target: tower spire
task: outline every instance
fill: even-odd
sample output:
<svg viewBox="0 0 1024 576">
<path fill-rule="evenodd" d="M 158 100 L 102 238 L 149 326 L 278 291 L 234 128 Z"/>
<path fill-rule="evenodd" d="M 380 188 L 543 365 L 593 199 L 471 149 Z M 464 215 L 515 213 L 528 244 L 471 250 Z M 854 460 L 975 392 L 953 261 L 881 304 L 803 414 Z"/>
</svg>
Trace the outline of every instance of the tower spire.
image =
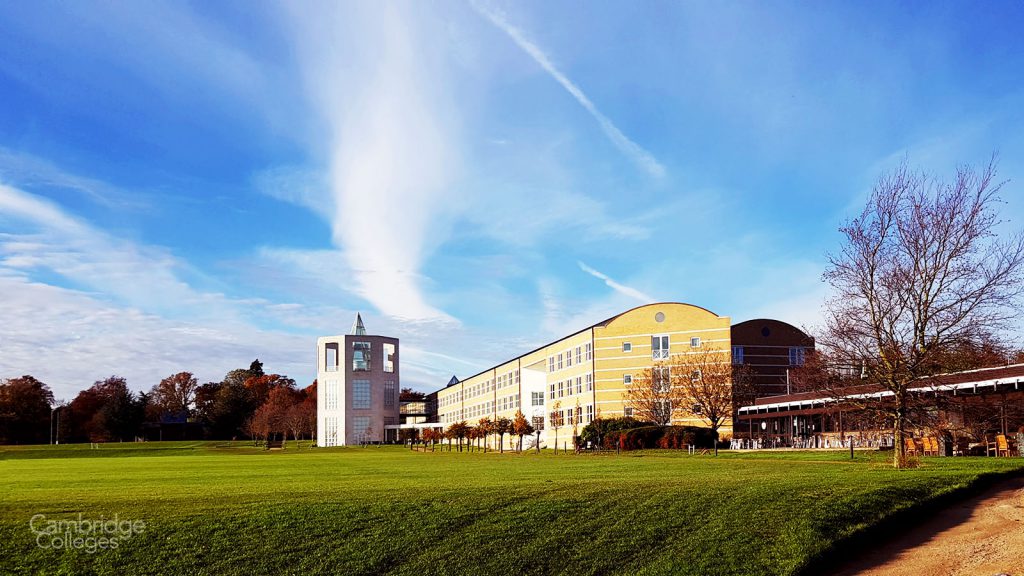
<svg viewBox="0 0 1024 576">
<path fill-rule="evenodd" d="M 366 335 L 367 333 L 361 317 L 360 313 L 357 312 L 355 319 L 350 332 L 353 335 Z"/>
</svg>

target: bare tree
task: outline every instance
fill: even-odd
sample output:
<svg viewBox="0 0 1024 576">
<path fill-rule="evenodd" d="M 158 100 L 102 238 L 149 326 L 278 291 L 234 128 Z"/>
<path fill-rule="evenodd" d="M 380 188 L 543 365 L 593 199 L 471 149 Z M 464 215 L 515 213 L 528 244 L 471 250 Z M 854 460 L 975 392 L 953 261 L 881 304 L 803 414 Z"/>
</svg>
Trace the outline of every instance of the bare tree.
<svg viewBox="0 0 1024 576">
<path fill-rule="evenodd" d="M 552 404 L 552 410 L 549 415 L 549 419 L 550 425 L 554 432 L 554 442 L 555 452 L 557 455 L 557 448 L 558 430 L 564 423 L 563 415 L 561 409 L 561 401 L 557 401 Z"/>
<path fill-rule="evenodd" d="M 753 381 L 749 366 L 733 366 L 727 350 L 707 346 L 690 353 L 671 356 L 669 363 L 672 389 L 672 397 L 676 414 L 684 414 L 700 419 L 710 427 L 716 442 L 716 455 L 719 428 L 733 416 L 737 401 L 745 401 L 752 396 Z"/>
<path fill-rule="evenodd" d="M 633 409 L 634 417 L 643 420 L 653 422 L 659 425 L 666 426 L 672 423 L 674 413 L 683 409 L 678 387 L 672 387 L 671 371 L 668 363 L 657 363 L 653 367 L 645 369 L 640 373 L 633 376 L 623 395 L 624 404 Z"/>
<path fill-rule="evenodd" d="M 908 170 L 905 163 L 878 180 L 862 213 L 839 228 L 845 239 L 839 253 L 830 255 L 824 278 L 835 291 L 826 308 L 826 328 L 820 341 L 840 365 L 860 367 L 866 382 L 880 387 L 888 394 L 882 401 L 865 402 L 847 395 L 841 399 L 859 407 L 884 411 L 892 425 L 894 440 L 894 467 L 906 466 L 904 439 L 921 395 L 912 390 L 923 386 L 941 369 L 940 357 L 951 348 L 1006 328 L 1019 311 L 1019 297 L 1024 286 L 1024 236 L 1018 233 L 1002 240 L 995 235 L 1000 224 L 997 209 L 1001 184 L 995 181 L 995 160 L 979 172 L 969 167 L 960 168 L 950 183 Z"/>
</svg>

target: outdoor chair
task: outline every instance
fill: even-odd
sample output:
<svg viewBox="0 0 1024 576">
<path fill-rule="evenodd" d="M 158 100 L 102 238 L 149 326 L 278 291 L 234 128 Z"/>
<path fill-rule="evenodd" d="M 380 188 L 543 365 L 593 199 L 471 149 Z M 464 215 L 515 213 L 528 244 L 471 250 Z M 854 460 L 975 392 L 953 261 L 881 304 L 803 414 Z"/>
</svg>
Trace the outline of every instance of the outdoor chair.
<svg viewBox="0 0 1024 576">
<path fill-rule="evenodd" d="M 905 438 L 905 450 L 907 455 L 917 455 L 919 452 L 917 445 L 914 439 L 910 437 Z"/>
<path fill-rule="evenodd" d="M 985 454 L 987 456 L 991 455 L 995 456 L 998 455 L 997 447 L 997 443 L 993 440 L 989 440 L 987 434 L 984 438 Z"/>
<path fill-rule="evenodd" d="M 1012 452 L 1008 441 L 1005 435 L 996 435 L 996 456 L 1010 456 Z"/>
<path fill-rule="evenodd" d="M 922 439 L 923 441 L 923 454 L 926 456 L 938 456 L 939 454 L 938 440 L 933 437 L 927 437 L 927 436 Z"/>
</svg>

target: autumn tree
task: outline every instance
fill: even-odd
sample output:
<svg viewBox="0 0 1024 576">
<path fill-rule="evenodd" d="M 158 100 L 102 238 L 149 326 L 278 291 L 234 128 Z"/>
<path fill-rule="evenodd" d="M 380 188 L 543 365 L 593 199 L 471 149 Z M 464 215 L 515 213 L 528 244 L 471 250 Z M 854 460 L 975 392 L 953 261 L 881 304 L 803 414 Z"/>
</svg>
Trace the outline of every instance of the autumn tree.
<svg viewBox="0 0 1024 576">
<path fill-rule="evenodd" d="M 841 365 L 861 366 L 866 382 L 880 387 L 888 394 L 884 401 L 867 403 L 836 391 L 843 401 L 865 409 L 881 410 L 891 422 L 895 446 L 894 467 L 906 466 L 904 439 L 917 414 L 927 414 L 928 410 L 914 410 L 925 396 L 913 390 L 928 385 L 941 366 L 940 356 L 964 342 L 977 341 L 982 334 L 1001 333 L 1018 314 L 1024 281 L 1024 237 L 1019 232 L 1001 239 L 996 233 L 1002 223 L 998 216 L 999 190 L 994 161 L 980 170 L 962 166 L 949 182 L 909 170 L 905 163 L 877 181 L 862 212 L 839 228 L 844 240 L 838 253 L 831 254 L 824 278 L 835 293 L 826 306 L 825 330 L 819 341 Z"/>
<path fill-rule="evenodd" d="M 462 440 L 468 435 L 470 428 L 466 421 L 460 421 L 454 423 L 449 426 L 447 432 L 450 438 L 457 441 L 457 448 L 460 453 L 462 450 Z"/>
<path fill-rule="evenodd" d="M 189 415 L 194 404 L 198 383 L 196 378 L 189 372 L 181 372 L 163 379 L 154 386 L 150 394 L 152 406 L 162 414 L 180 415 L 185 417 Z"/>
<path fill-rule="evenodd" d="M 519 409 L 516 413 L 511 423 L 511 433 L 519 437 L 517 451 L 521 452 L 523 445 L 523 438 L 528 435 L 532 434 L 534 432 L 534 428 Z"/>
<path fill-rule="evenodd" d="M 424 401 L 426 398 L 426 394 L 422 392 L 416 391 L 411 388 L 406 387 L 401 389 L 399 397 L 399 402 Z"/>
<path fill-rule="evenodd" d="M 51 408 L 54 404 L 54 398 L 51 390 L 46 384 L 29 375 L 0 381 L 0 444 L 20 444 L 43 443 L 49 441 L 51 433 L 50 426 Z"/>
<path fill-rule="evenodd" d="M 505 417 L 500 417 L 495 420 L 493 429 L 494 433 L 498 435 L 499 439 L 499 449 L 500 453 L 503 453 L 503 439 L 504 435 L 512 433 L 512 421 Z"/>
<path fill-rule="evenodd" d="M 477 427 L 480 431 L 481 437 L 483 440 L 483 445 L 485 454 L 487 450 L 487 442 L 489 438 L 495 431 L 495 422 L 488 417 L 484 417 L 479 420 Z"/>
</svg>

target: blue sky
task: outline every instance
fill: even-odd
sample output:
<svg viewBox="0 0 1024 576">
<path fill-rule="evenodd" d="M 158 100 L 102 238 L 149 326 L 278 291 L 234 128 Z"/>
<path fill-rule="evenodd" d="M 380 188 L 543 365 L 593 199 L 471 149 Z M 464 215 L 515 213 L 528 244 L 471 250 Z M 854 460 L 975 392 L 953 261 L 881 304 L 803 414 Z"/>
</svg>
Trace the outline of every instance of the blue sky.
<svg viewBox="0 0 1024 576">
<path fill-rule="evenodd" d="M 48 382 L 63 399 L 108 374 L 124 375 L 134 389 L 147 389 L 163 377 L 185 369 L 211 381 L 255 358 L 305 384 L 312 380 L 315 336 L 346 332 L 360 310 L 370 331 L 402 338 L 403 385 L 428 390 L 646 301 L 688 301 L 739 321 L 767 315 L 813 328 L 828 292 L 820 280 L 827 252 L 838 247 L 837 227 L 861 205 L 875 178 L 902 160 L 940 175 L 999 153 L 1008 227 L 1019 228 L 1024 164 L 1024 44 L 1018 30 L 1024 11 L 1022 3 L 737 3 L 479 2 L 256 3 L 252 2 L 0 3 L 0 378 L 30 373 Z"/>
</svg>

